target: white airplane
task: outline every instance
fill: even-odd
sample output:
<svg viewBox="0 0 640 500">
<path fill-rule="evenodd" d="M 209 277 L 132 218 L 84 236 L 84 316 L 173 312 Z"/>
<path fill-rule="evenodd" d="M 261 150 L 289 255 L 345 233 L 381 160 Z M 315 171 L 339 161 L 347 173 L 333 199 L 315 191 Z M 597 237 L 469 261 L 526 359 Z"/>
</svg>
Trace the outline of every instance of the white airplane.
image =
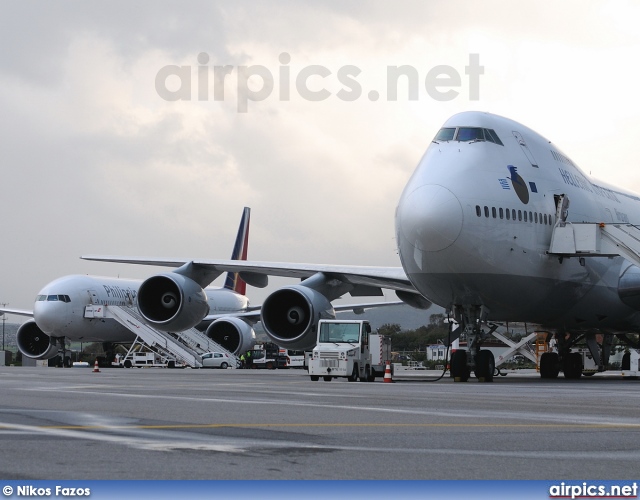
<svg viewBox="0 0 640 500">
<path fill-rule="evenodd" d="M 36 359 L 51 359 L 61 351 L 64 362 L 69 365 L 70 360 L 65 354 L 65 340 L 87 342 L 103 342 L 109 360 L 115 344 L 133 342 L 136 337 L 134 333 L 113 319 L 101 318 L 84 318 L 87 305 L 135 306 L 142 281 L 86 275 L 72 275 L 59 278 L 45 285 L 36 297 L 33 311 L 14 309 L 0 308 L 0 313 L 15 314 L 34 318 L 20 326 L 17 333 L 18 348 L 25 356 Z M 192 290 L 184 287 L 185 280 L 179 270 L 166 278 L 174 285 L 157 297 L 160 304 L 159 309 L 139 308 L 141 315 L 162 316 L 161 322 L 165 330 L 178 331 L 185 330 L 185 316 L 180 316 L 179 303 L 182 299 L 191 304 L 188 314 L 188 328 L 195 322 L 205 330 L 208 336 L 232 352 L 243 352 L 255 346 L 256 337 L 252 326 L 259 318 L 258 308 L 252 308 L 245 294 L 246 284 L 233 272 L 229 273 L 223 288 L 205 287 L 211 282 L 199 281 L 206 289 L 198 285 Z M 247 259 L 250 218 L 250 208 L 244 207 L 231 259 Z M 144 282 L 145 290 L 154 295 L 155 280 Z M 177 314 L 181 319 L 176 321 L 173 316 Z M 238 319 L 239 315 L 245 315 L 244 319 Z"/>
<path fill-rule="evenodd" d="M 556 336 L 558 351 L 543 354 L 540 361 L 542 378 L 556 378 L 560 369 L 568 379 L 581 376 L 582 360 L 570 347 L 585 337 L 601 371 L 606 368 L 613 335 L 638 348 L 632 334 L 640 329 L 640 268 L 618 251 L 605 255 L 550 252 L 555 227 L 575 223 L 640 223 L 640 197 L 628 191 L 590 178 L 550 141 L 520 123 L 488 113 L 464 112 L 451 117 L 436 135 L 402 193 L 396 212 L 396 237 L 402 267 L 391 268 L 217 260 L 155 259 L 128 257 L 87 256 L 83 259 L 176 267 L 184 277 L 197 277 L 196 269 L 216 276 L 224 272 L 237 272 L 252 286 L 266 286 L 269 275 L 304 278 L 299 285 L 284 287 L 272 293 L 262 305 L 261 320 L 266 331 L 281 347 L 303 349 L 312 345 L 318 320 L 331 312 L 330 301 L 348 291 L 355 295 L 376 293 L 381 288 L 394 289 L 402 300 L 416 307 L 428 307 L 431 301 L 447 309 L 460 326 L 467 338 L 469 350 L 454 352 L 451 364 L 452 376 L 467 381 L 472 370 L 480 380 L 492 381 L 495 364 L 491 352 L 480 348 L 487 335 L 484 328 L 492 321 L 523 321 L 540 325 Z M 149 300 L 141 288 L 137 301 Z M 599 345 L 594 334 L 605 334 Z M 167 287 L 175 285 L 163 276 Z"/>
<path fill-rule="evenodd" d="M 253 326 L 260 320 L 260 307 L 251 307 L 246 294 L 246 284 L 236 271 L 229 271 L 223 288 L 208 287 L 219 274 L 197 264 L 187 263 L 180 268 L 169 273 L 153 276 L 145 281 L 82 275 L 65 276 L 46 284 L 37 296 L 33 311 L 14 309 L 0 308 L 0 314 L 5 313 L 33 317 L 18 328 L 17 345 L 24 356 L 35 359 L 52 359 L 61 351 L 64 364 L 69 365 L 65 341 L 103 342 L 107 360 L 113 358 L 115 344 L 130 344 L 137 338 L 133 332 L 112 318 L 85 318 L 85 310 L 88 305 L 135 306 L 146 323 L 161 331 L 180 332 L 195 326 L 220 345 L 236 355 L 253 348 L 257 340 Z M 250 216 L 250 209 L 245 206 L 232 253 L 232 261 L 247 259 Z M 334 317 L 336 311 L 352 310 L 358 312 L 374 307 L 394 305 L 400 302 L 381 302 L 377 303 L 342 305 L 330 308 L 329 317 Z"/>
</svg>

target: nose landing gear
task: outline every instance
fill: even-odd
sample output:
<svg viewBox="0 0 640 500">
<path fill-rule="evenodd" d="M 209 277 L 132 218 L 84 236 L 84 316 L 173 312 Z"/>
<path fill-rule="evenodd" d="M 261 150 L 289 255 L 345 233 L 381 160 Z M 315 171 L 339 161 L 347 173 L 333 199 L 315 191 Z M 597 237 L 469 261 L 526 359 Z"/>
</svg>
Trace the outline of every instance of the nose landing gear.
<svg viewBox="0 0 640 500">
<path fill-rule="evenodd" d="M 462 325 L 463 333 L 466 338 L 468 347 L 467 351 L 457 350 L 452 354 L 451 363 L 451 375 L 455 381 L 464 382 L 468 381 L 472 370 L 479 382 L 492 382 L 495 372 L 495 359 L 493 353 L 488 350 L 481 350 L 482 343 L 498 328 L 494 324 L 487 333 L 481 328 L 482 322 L 486 321 L 488 310 L 483 306 L 472 306 L 458 305 L 453 308 L 455 319 Z"/>
</svg>

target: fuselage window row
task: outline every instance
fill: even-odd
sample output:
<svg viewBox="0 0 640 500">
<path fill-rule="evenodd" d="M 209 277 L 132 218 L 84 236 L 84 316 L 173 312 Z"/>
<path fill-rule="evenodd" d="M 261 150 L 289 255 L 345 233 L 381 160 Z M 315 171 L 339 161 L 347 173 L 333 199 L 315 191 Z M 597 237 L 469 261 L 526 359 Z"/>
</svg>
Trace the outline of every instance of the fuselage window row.
<svg viewBox="0 0 640 500">
<path fill-rule="evenodd" d="M 517 221 L 532 222 L 538 224 L 551 225 L 554 223 L 551 215 L 544 214 L 530 211 L 526 211 L 511 209 L 507 209 L 491 207 L 491 209 L 487 206 L 482 207 L 476 204 L 476 213 L 477 217 L 482 217 L 483 213 L 485 218 L 490 218 L 490 212 L 492 218 L 497 219 L 496 218 Z"/>
</svg>

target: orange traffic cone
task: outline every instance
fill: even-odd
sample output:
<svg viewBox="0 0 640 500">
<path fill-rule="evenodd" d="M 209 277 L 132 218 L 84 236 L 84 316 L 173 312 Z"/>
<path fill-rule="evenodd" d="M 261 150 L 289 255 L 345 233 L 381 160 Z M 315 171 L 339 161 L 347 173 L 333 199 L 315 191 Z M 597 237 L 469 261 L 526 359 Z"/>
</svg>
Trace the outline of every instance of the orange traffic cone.
<svg viewBox="0 0 640 500">
<path fill-rule="evenodd" d="M 390 361 L 387 361 L 386 364 L 384 376 L 383 381 L 385 383 L 392 383 L 391 369 L 390 365 Z"/>
<path fill-rule="evenodd" d="M 98 360 L 96 358 L 94 365 L 93 373 L 101 372 L 100 371 L 99 366 L 98 364 Z"/>
</svg>

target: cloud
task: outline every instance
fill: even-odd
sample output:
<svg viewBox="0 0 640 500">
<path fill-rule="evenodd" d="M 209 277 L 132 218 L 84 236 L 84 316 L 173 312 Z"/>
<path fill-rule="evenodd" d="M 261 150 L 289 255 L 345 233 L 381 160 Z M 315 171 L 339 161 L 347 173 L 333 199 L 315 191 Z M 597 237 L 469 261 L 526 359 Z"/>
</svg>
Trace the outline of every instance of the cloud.
<svg viewBox="0 0 640 500">
<path fill-rule="evenodd" d="M 253 207 L 250 256 L 261 259 L 399 266 L 394 245 L 393 215 L 401 190 L 442 121 L 461 110 L 481 109 L 512 117 L 548 136 L 587 171 L 640 186 L 640 180 L 630 169 L 612 173 L 609 165 L 634 165 L 639 105 L 634 88 L 635 59 L 640 39 L 631 22 L 638 8 L 631 4 L 615 9 L 606 2 L 523 2 L 515 6 L 491 1 L 470 7 L 469 2 L 262 2 L 84 2 L 68 1 L 49 4 L 10 1 L 0 22 L 0 43 L 11 48 L 0 55 L 0 156 L 3 165 L 0 192 L 3 239 L 0 269 L 0 299 L 26 309 L 41 286 L 55 277 L 76 272 L 140 277 L 150 274 L 150 269 L 79 262 L 83 252 L 163 256 L 228 257 L 243 205 Z M 238 67 L 264 66 L 274 78 L 274 89 L 263 101 L 247 101 L 247 113 L 239 113 Z M 156 74 L 167 65 L 190 67 L 191 101 L 166 101 L 156 93 Z M 424 81 L 431 67 L 448 64 L 462 79 L 454 100 L 440 101 L 428 96 Z M 412 66 L 418 74 L 419 100 L 410 100 L 405 80 L 399 80 L 397 101 L 387 100 L 388 66 Z M 309 90 L 329 90 L 329 98 L 316 102 L 303 98 L 296 85 L 297 76 L 310 65 L 322 65 L 331 73 L 307 79 Z M 471 53 L 478 53 L 485 72 L 480 78 L 480 101 L 470 100 L 466 67 Z M 339 97 L 340 90 L 352 90 L 338 74 L 345 67 L 357 67 L 360 96 L 352 102 Z M 234 68 L 224 81 L 225 100 L 214 100 L 214 66 Z M 198 101 L 199 65 L 208 73 L 208 100 Z M 247 84 L 256 92 L 264 82 L 255 75 Z M 198 64 L 198 53 L 209 55 L 208 64 Z M 289 100 L 280 97 L 284 86 L 289 87 Z M 256 303 L 264 292 L 250 291 Z M 291 57 L 286 64 L 279 58 L 283 52 Z"/>
</svg>

